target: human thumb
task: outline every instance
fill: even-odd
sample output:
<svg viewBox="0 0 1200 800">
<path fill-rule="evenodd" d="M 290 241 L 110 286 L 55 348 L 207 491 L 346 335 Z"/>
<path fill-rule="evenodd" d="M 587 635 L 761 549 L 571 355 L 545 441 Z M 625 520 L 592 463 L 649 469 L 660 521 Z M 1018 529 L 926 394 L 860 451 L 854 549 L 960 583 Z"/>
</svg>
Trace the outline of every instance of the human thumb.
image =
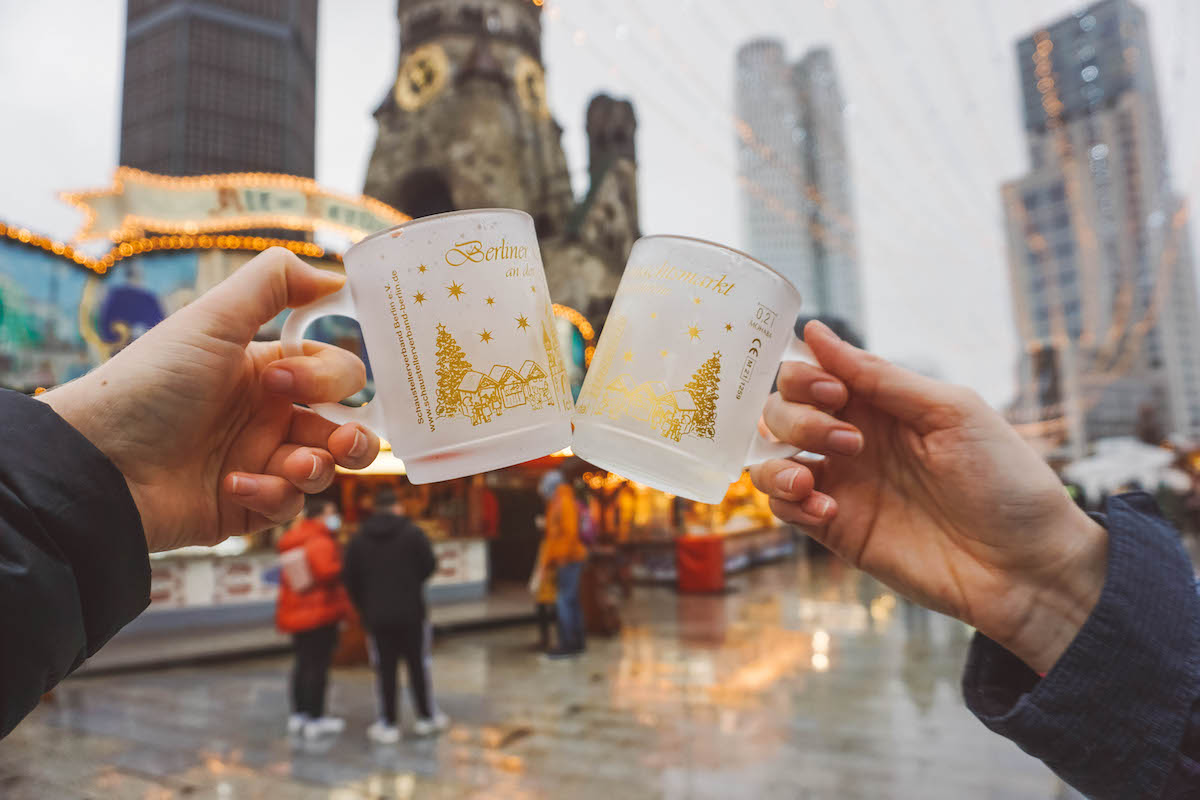
<svg viewBox="0 0 1200 800">
<path fill-rule="evenodd" d="M 284 247 L 273 247 L 257 255 L 232 275 L 207 292 L 188 307 L 188 311 L 201 319 L 200 323 L 211 335 L 244 345 L 250 342 L 260 327 L 270 321 L 286 308 L 293 308 L 309 304 L 341 288 L 345 282 L 345 276 L 310 266 Z"/>
</svg>

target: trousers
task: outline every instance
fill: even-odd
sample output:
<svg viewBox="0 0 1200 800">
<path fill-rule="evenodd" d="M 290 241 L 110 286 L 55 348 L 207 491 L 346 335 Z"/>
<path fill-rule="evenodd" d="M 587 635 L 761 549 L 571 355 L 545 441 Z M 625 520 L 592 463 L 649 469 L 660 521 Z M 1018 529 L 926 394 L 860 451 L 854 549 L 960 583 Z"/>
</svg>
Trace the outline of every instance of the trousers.
<svg viewBox="0 0 1200 800">
<path fill-rule="evenodd" d="M 381 718 L 389 725 L 396 725 L 398 718 L 397 671 L 400 659 L 405 663 L 410 691 L 416 712 L 420 718 L 429 719 L 433 716 L 430 694 L 430 685 L 425 647 L 425 623 L 420 623 L 396 627 L 371 630 L 371 654 L 376 673 Z"/>
<path fill-rule="evenodd" d="M 314 719 L 324 716 L 326 690 L 331 659 L 337 640 L 337 623 L 293 634 L 294 654 L 294 664 L 291 678 L 292 712 L 306 715 Z"/>
<path fill-rule="evenodd" d="M 582 651 L 585 645 L 584 619 L 580 595 L 580 583 L 584 562 L 580 561 L 562 565 L 557 568 L 557 618 L 560 648 L 569 651 Z"/>
</svg>

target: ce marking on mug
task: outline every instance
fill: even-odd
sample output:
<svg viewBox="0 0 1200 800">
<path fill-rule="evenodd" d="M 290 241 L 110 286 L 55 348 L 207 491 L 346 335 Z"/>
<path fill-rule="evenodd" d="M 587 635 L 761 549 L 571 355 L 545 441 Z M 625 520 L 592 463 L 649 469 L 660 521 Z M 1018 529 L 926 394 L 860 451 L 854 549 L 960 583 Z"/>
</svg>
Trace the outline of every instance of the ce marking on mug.
<svg viewBox="0 0 1200 800">
<path fill-rule="evenodd" d="M 739 378 L 740 380 L 736 395 L 736 400 L 741 398 L 745 387 L 753 373 L 755 366 L 760 355 L 760 350 L 763 343 L 761 339 L 756 337 L 751 342 L 751 347 L 748 348 L 747 355 L 741 370 Z"/>
</svg>

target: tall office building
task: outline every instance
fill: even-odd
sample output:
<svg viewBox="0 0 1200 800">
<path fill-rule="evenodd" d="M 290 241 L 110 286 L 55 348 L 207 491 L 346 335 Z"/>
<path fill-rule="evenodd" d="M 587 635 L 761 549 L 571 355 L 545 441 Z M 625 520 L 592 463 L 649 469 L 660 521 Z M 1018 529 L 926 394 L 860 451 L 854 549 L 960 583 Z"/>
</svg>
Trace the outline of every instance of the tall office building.
<svg viewBox="0 0 1200 800">
<path fill-rule="evenodd" d="M 1016 325 L 1023 344 L 1013 421 L 1036 424 L 1051 446 L 1064 446 L 1066 454 L 1079 455 L 1094 438 L 1159 431 L 1185 435 L 1200 435 L 1200 323 L 1185 204 L 1172 190 L 1145 14 L 1129 0 L 1104 0 L 1039 30 L 1017 42 L 1025 128 L 1032 168 L 1026 175 L 1001 187 L 1007 223 L 1011 287 Z"/>
<path fill-rule="evenodd" d="M 843 120 L 844 105 L 830 52 L 822 47 L 811 50 L 797 63 L 789 65 L 781 42 L 763 38 L 740 47 L 736 61 L 735 108 L 741 123 L 738 132 L 738 159 L 743 232 L 749 252 L 785 274 L 803 294 L 806 312 L 819 316 L 840 318 L 861 334 L 864 322 L 854 236 L 851 184 Z"/>
<path fill-rule="evenodd" d="M 317 0 L 128 0 L 120 153 L 120 164 L 164 174 L 181 175 L 252 171 L 275 172 L 311 177 L 314 170 Z"/>
</svg>

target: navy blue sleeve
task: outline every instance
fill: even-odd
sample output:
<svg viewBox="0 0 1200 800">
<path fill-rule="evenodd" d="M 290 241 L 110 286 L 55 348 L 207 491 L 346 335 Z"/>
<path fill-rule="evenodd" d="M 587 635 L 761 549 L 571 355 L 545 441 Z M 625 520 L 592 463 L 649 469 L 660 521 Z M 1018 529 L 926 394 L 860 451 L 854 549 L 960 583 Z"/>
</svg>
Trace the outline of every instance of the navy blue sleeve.
<svg viewBox="0 0 1200 800">
<path fill-rule="evenodd" d="M 1043 679 L 998 644 L 978 634 L 972 644 L 963 681 L 967 705 L 985 725 L 1041 760 L 1069 784 L 1094 798 L 1179 798 L 1200 796 L 1200 607 L 1192 567 L 1173 528 L 1160 517 L 1149 495 L 1133 494 L 1110 499 L 1102 522 L 1110 533 L 1106 582 L 1096 608 L 1061 658 Z"/>
<path fill-rule="evenodd" d="M 98 449 L 54 412 L 48 405 L 14 392 L 0 391 L 0 739 L 37 705 L 42 694 L 66 676 L 148 605 L 150 575 L 147 548 L 139 514 L 122 475 Z"/>
</svg>

